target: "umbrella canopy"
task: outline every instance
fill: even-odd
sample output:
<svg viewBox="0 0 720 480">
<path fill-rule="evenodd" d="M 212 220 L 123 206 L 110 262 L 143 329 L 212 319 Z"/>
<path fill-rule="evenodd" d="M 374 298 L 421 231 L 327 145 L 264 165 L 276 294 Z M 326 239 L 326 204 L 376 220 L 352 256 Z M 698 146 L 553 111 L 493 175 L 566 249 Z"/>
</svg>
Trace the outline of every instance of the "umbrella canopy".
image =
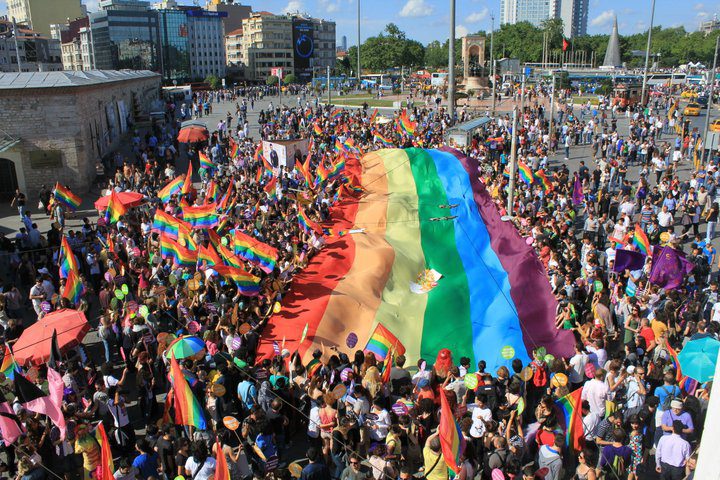
<svg viewBox="0 0 720 480">
<path fill-rule="evenodd" d="M 118 199 L 125 207 L 129 208 L 137 206 L 143 204 L 144 198 L 142 194 L 135 192 L 121 192 L 116 194 Z M 94 204 L 95 208 L 98 210 L 106 210 L 110 197 L 110 195 L 106 195 L 99 198 Z"/>
<path fill-rule="evenodd" d="M 178 136 L 178 141 L 184 143 L 194 143 L 207 140 L 209 137 L 209 133 L 207 128 L 197 125 L 191 125 L 181 129 Z"/>
<path fill-rule="evenodd" d="M 689 341 L 678 355 L 682 374 L 702 383 L 713 380 L 719 350 L 720 352 L 720 341 L 707 337 Z"/>
<path fill-rule="evenodd" d="M 176 339 L 169 345 L 165 354 L 168 358 L 174 355 L 176 359 L 182 359 L 193 356 L 201 352 L 205 349 L 205 344 L 200 338 L 190 335 L 185 335 Z"/>
<path fill-rule="evenodd" d="M 79 344 L 91 328 L 83 312 L 71 309 L 63 309 L 48 314 L 26 329 L 24 331 L 13 347 L 13 353 L 16 361 L 21 365 L 33 364 L 38 365 L 49 361 L 53 331 L 57 331 L 58 348 L 63 352 Z"/>
</svg>

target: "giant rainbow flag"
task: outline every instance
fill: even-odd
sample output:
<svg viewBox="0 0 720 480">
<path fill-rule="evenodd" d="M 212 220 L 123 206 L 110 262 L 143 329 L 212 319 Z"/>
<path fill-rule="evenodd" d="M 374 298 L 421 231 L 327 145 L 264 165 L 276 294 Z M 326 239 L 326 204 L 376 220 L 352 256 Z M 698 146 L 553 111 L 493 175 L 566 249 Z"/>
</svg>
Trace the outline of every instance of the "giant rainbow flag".
<svg viewBox="0 0 720 480">
<path fill-rule="evenodd" d="M 421 357 L 433 361 L 441 348 L 450 348 L 455 358 L 469 356 L 472 365 L 484 358 L 490 371 L 501 365 L 509 365 L 513 356 L 529 363 L 532 348 L 543 345 L 553 355 L 570 356 L 573 349 L 573 335 L 554 327 L 556 303 L 544 270 L 534 251 L 519 234 L 511 222 L 503 222 L 490 196 L 477 177 L 478 163 L 451 149 L 429 150 L 412 148 L 381 150 L 369 153 L 361 159 L 347 159 L 346 172 L 353 184 L 363 186 L 364 196 L 344 198 L 332 211 L 331 228 L 355 233 L 329 239 L 329 243 L 295 279 L 279 313 L 270 318 L 267 338 L 260 345 L 260 358 L 273 357 L 272 342 L 284 339 L 289 350 L 297 350 L 308 361 L 313 349 L 329 344 L 347 352 L 346 340 L 352 332 L 358 337 L 356 348 L 363 348 L 378 322 L 395 334 L 405 348 L 409 364 Z M 434 269 L 443 276 L 428 293 L 412 293 L 410 286 L 425 269 Z M 307 323 L 309 332 L 301 343 L 301 333 Z"/>
</svg>

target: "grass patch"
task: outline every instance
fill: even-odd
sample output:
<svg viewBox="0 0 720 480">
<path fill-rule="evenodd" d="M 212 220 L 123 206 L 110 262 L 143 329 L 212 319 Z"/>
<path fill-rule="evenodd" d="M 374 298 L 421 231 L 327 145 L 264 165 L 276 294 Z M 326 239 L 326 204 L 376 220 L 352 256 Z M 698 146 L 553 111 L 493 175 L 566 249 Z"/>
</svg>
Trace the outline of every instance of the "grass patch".
<svg viewBox="0 0 720 480">
<path fill-rule="evenodd" d="M 338 106 L 361 106 L 365 103 L 367 103 L 369 107 L 393 107 L 394 100 L 370 99 L 350 99 L 343 97 L 338 97 L 337 99 L 333 98 L 331 103 Z M 403 100 L 402 105 L 404 106 L 406 102 Z"/>
<path fill-rule="evenodd" d="M 599 101 L 597 97 L 595 96 L 573 96 L 572 99 L 574 104 L 586 104 L 589 100 L 591 104 L 596 106 L 599 105 Z"/>
</svg>

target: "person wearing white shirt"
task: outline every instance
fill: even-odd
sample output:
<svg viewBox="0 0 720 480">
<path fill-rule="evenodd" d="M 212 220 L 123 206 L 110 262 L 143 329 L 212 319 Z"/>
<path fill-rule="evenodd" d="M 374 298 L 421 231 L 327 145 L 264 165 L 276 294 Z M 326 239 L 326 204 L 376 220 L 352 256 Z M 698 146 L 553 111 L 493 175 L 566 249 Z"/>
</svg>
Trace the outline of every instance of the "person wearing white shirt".
<svg viewBox="0 0 720 480">
<path fill-rule="evenodd" d="M 584 352 L 582 343 L 576 343 L 575 348 L 575 354 L 570 358 L 569 363 L 568 379 L 575 389 L 578 386 L 584 381 L 584 377 L 585 367 L 588 362 L 588 355 Z"/>
<path fill-rule="evenodd" d="M 485 423 L 492 420 L 492 411 L 486 406 L 487 398 L 485 395 L 478 395 L 476 399 L 475 405 L 472 411 L 472 425 L 470 429 L 470 435 L 474 438 L 482 438 L 486 431 L 486 427 Z"/>
<path fill-rule="evenodd" d="M 590 407 L 590 411 L 599 415 L 604 419 L 605 413 L 605 403 L 608 397 L 609 387 L 605 382 L 606 373 L 602 368 L 596 369 L 595 378 L 586 383 L 583 389 L 581 398 L 588 401 Z"/>
<path fill-rule="evenodd" d="M 382 398 L 376 398 L 371 409 L 370 413 L 376 415 L 376 419 L 372 421 L 370 427 L 371 429 L 369 434 L 371 439 L 378 442 L 384 441 L 387 436 L 391 423 L 389 412 L 386 409 L 382 408 Z"/>
</svg>

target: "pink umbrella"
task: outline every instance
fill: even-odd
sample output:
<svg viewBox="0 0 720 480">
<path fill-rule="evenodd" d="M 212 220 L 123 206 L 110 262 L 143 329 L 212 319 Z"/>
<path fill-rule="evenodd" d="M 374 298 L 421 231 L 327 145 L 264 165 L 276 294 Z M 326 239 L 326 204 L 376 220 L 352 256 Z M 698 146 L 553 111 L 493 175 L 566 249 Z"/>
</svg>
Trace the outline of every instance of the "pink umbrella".
<svg viewBox="0 0 720 480">
<path fill-rule="evenodd" d="M 13 355 L 19 365 L 25 365 L 29 363 L 39 365 L 49 360 L 52 340 L 53 331 L 57 332 L 58 345 L 61 352 L 69 349 L 79 344 L 91 328 L 83 312 L 71 309 L 63 309 L 48 314 L 23 331 L 20 337 L 13 346 Z"/>
</svg>

